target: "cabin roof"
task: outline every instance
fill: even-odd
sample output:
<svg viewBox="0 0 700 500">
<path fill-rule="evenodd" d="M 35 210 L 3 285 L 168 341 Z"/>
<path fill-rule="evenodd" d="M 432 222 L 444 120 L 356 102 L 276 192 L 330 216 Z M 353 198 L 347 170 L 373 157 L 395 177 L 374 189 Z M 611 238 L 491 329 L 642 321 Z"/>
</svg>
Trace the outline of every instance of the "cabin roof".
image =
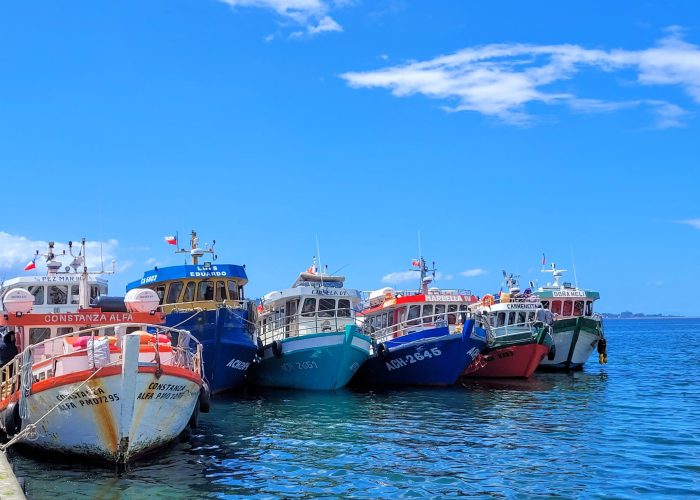
<svg viewBox="0 0 700 500">
<path fill-rule="evenodd" d="M 205 264 L 195 265 L 184 265 L 155 268 L 145 272 L 142 278 L 127 284 L 126 289 L 128 291 L 134 288 L 175 280 L 211 278 L 236 279 L 244 284 L 248 281 L 244 266 L 228 264 Z"/>
<path fill-rule="evenodd" d="M 394 308 L 409 304 L 430 303 L 434 302 L 439 303 L 470 304 L 477 300 L 473 295 L 457 294 L 438 291 L 430 291 L 426 294 L 421 293 L 409 295 L 404 295 L 387 299 L 377 306 L 365 309 L 361 312 L 365 315 L 374 313 L 380 311 Z"/>
</svg>

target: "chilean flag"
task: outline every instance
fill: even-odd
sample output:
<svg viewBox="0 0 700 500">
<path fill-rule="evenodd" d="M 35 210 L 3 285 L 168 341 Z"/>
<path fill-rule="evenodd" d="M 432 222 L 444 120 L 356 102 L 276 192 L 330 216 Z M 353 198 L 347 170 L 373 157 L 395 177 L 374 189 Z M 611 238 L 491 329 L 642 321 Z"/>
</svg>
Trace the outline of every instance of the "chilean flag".
<svg viewBox="0 0 700 500">
<path fill-rule="evenodd" d="M 177 238 L 174 236 L 165 236 L 164 238 L 166 243 L 170 244 L 171 245 L 177 245 Z"/>
<path fill-rule="evenodd" d="M 413 259 L 415 260 L 412 260 L 412 266 L 416 267 L 420 267 L 420 262 L 421 261 Z"/>
<path fill-rule="evenodd" d="M 28 271 L 36 268 L 35 261 L 30 261 L 24 268 L 25 271 Z"/>
</svg>

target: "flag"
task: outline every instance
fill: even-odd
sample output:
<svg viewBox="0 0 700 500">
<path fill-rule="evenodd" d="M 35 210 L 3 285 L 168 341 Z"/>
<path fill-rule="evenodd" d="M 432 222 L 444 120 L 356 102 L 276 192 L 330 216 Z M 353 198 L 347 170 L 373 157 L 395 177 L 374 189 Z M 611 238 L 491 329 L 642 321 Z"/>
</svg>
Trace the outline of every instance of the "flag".
<svg viewBox="0 0 700 500">
<path fill-rule="evenodd" d="M 27 271 L 31 270 L 36 268 L 35 261 L 31 261 L 25 266 L 24 270 Z"/>
<path fill-rule="evenodd" d="M 420 261 L 415 259 L 413 260 L 412 261 L 412 266 L 416 267 L 420 267 Z"/>
<path fill-rule="evenodd" d="M 542 259 L 542 265 L 544 266 L 546 263 L 545 255 L 543 252 Z"/>
<path fill-rule="evenodd" d="M 171 245 L 177 245 L 177 238 L 174 236 L 165 236 L 165 242 Z"/>
</svg>

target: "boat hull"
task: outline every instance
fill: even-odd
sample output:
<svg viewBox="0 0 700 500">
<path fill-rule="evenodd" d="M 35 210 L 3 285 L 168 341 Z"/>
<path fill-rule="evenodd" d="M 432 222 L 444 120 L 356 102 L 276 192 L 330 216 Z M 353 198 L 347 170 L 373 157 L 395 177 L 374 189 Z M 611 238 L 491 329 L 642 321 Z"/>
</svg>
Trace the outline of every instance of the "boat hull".
<svg viewBox="0 0 700 500">
<path fill-rule="evenodd" d="M 248 310 L 221 307 L 214 310 L 203 311 L 193 316 L 193 311 L 170 312 L 166 316 L 166 324 L 188 330 L 200 341 L 203 347 L 203 371 L 213 394 L 233 389 L 242 385 L 245 381 L 245 374 L 256 356 L 257 346 L 247 328 Z"/>
<path fill-rule="evenodd" d="M 454 384 L 464 370 L 486 346 L 486 336 L 478 334 L 471 319 L 463 328 L 463 333 L 450 333 L 448 327 L 438 327 L 411 333 L 386 342 L 387 353 L 380 356 L 380 352 L 375 352 L 360 369 L 353 381 L 353 385 L 362 386 L 449 386 Z"/>
<path fill-rule="evenodd" d="M 262 357 L 251 368 L 248 375 L 249 381 L 253 384 L 261 386 L 309 390 L 336 390 L 345 386 L 369 356 L 370 338 L 357 332 L 355 325 L 347 325 L 344 331 L 305 335 L 280 340 L 281 352 L 276 356 L 272 344 L 265 346 Z"/>
<path fill-rule="evenodd" d="M 544 371 L 580 370 L 588 360 L 602 337 L 602 320 L 584 317 L 573 318 L 555 321 L 552 328 L 552 336 L 556 351 L 555 358 L 551 360 L 544 358 L 538 368 Z"/>
<path fill-rule="evenodd" d="M 101 369 L 97 375 L 85 382 L 93 371 L 76 373 L 32 384 L 32 393 L 26 400 L 28 412 L 21 424 L 21 429 L 26 429 L 29 424 L 36 425 L 36 434 L 21 438 L 19 443 L 42 452 L 61 453 L 110 462 L 125 463 L 166 444 L 176 438 L 186 427 L 198 401 L 201 384 L 199 377 L 184 369 L 162 366 L 162 373 L 157 374 L 155 367 L 139 367 L 138 372 L 130 376 L 123 376 L 120 365 Z M 58 404 L 57 408 L 41 418 Z M 11 411 L 7 406 L 4 411 Z"/>
<path fill-rule="evenodd" d="M 533 342 L 526 344 L 505 346 L 490 350 L 488 353 L 481 354 L 467 369 L 464 374 L 465 377 L 500 378 L 530 378 L 542 360 L 548 354 L 550 347 L 546 345 Z"/>
</svg>

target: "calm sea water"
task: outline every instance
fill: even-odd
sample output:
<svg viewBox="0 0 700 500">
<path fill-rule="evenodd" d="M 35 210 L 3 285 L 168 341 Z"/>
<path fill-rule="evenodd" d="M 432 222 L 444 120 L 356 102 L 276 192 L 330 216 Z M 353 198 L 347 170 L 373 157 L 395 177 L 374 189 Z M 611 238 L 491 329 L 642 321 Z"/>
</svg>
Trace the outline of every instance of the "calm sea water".
<svg viewBox="0 0 700 500">
<path fill-rule="evenodd" d="M 241 392 L 215 401 L 210 414 L 201 416 L 200 427 L 189 439 L 136 463 L 126 473 L 88 465 L 54 463 L 17 454 L 11 456 L 17 475 L 25 477 L 28 498 L 80 497 L 97 498 L 297 497 L 338 496 L 383 497 L 436 497 L 460 495 L 518 498 L 545 495 L 569 497 L 619 497 L 700 495 L 700 319 L 607 321 L 609 364 L 600 367 L 595 353 L 583 372 L 568 374 L 537 374 L 529 381 L 473 383 L 467 386 L 436 390 L 413 389 L 378 392 L 340 391 L 332 394 L 274 390 Z"/>
</svg>

